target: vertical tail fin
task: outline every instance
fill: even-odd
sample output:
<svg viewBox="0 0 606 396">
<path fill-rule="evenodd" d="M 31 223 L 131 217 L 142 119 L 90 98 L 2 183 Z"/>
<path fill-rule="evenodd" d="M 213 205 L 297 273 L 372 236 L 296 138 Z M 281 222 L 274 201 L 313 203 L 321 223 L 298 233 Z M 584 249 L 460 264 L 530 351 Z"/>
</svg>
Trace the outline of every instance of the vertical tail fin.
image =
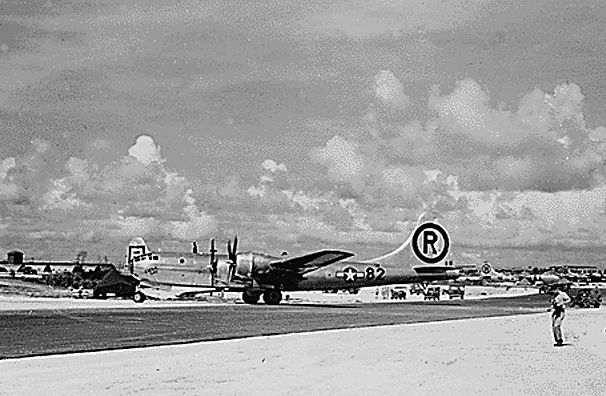
<svg viewBox="0 0 606 396">
<path fill-rule="evenodd" d="M 422 223 L 424 213 L 419 216 L 416 226 L 404 243 L 392 252 L 373 259 L 364 261 L 367 263 L 379 263 L 393 266 L 402 267 L 414 270 L 417 275 L 422 276 L 426 275 L 430 278 L 434 278 L 438 275 L 445 277 L 445 279 L 452 279 L 460 276 L 460 271 L 453 266 L 453 262 L 449 259 L 450 245 L 450 238 L 446 229 L 434 221 L 426 221 Z M 410 251 L 406 252 L 407 247 L 411 247 Z"/>
<path fill-rule="evenodd" d="M 494 281 L 514 281 L 517 279 L 509 273 L 505 273 L 495 270 L 489 262 L 485 260 L 482 265 L 480 269 L 483 278 L 489 278 Z"/>
<path fill-rule="evenodd" d="M 143 238 L 139 237 L 134 237 L 130 242 L 127 248 L 126 260 L 124 269 L 133 274 L 133 267 L 135 258 L 139 257 L 151 252 Z"/>
<path fill-rule="evenodd" d="M 422 220 L 426 213 L 422 213 L 419 217 L 416 224 L 414 229 L 411 233 L 407 240 L 401 245 L 393 251 L 378 257 L 371 259 L 365 260 L 362 262 L 374 262 L 381 261 L 396 255 L 401 252 L 409 246 L 412 240 L 414 234 L 414 230 L 420 225 Z"/>
<path fill-rule="evenodd" d="M 489 262 L 488 261 L 484 261 L 484 262 L 480 269 L 481 273 L 485 276 L 488 276 L 492 274 L 493 272 L 493 268 Z"/>
</svg>

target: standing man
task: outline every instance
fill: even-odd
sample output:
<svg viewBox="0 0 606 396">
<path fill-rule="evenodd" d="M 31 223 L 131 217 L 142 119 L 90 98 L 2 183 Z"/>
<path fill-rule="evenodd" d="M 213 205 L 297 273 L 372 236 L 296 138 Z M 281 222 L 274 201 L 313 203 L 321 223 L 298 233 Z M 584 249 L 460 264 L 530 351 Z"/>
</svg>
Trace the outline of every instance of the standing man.
<svg viewBox="0 0 606 396">
<path fill-rule="evenodd" d="M 569 303 L 571 299 L 567 293 L 562 290 L 565 287 L 562 285 L 558 286 L 554 289 L 554 297 L 552 301 L 552 329 L 555 342 L 554 346 L 563 346 L 563 341 L 562 332 L 561 328 L 562 322 L 565 316 L 565 304 Z"/>
</svg>

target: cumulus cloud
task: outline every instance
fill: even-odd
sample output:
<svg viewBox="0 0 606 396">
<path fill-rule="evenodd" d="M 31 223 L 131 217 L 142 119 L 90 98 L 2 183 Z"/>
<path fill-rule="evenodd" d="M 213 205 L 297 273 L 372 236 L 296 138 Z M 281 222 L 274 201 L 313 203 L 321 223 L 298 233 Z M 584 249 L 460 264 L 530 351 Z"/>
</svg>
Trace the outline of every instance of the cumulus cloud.
<svg viewBox="0 0 606 396">
<path fill-rule="evenodd" d="M 390 229 L 389 218 L 400 210 L 426 211 L 448 223 L 458 231 L 461 239 L 469 243 L 474 240 L 520 244 L 535 244 L 569 239 L 578 234 L 576 229 L 601 229 L 604 218 L 604 164 L 606 157 L 606 127 L 588 128 L 582 112 L 583 95 L 579 87 L 572 83 L 558 84 L 551 93 L 535 89 L 522 97 L 516 108 L 509 109 L 502 104 L 493 105 L 488 91 L 471 78 L 458 81 L 452 92 L 442 94 L 437 87 L 432 88 L 428 98 L 428 115 L 425 119 L 412 121 L 399 125 L 394 120 L 377 113 L 369 133 L 353 133 L 345 131 L 329 139 L 324 146 L 312 150 L 309 157 L 326 170 L 326 178 L 340 186 L 346 186 L 365 210 L 381 214 L 367 216 L 365 223 L 373 229 Z"/>
<path fill-rule="evenodd" d="M 262 162 L 261 167 L 264 172 L 260 175 L 258 184 L 250 186 L 246 191 L 249 196 L 261 199 L 267 203 L 277 204 L 283 201 L 280 185 L 276 185 L 276 178 L 280 178 L 281 183 L 285 180 L 280 177 L 288 172 L 286 165 L 282 163 L 278 164 L 273 160 L 267 159 Z"/>
<path fill-rule="evenodd" d="M 150 217 L 127 216 L 119 215 L 115 215 L 102 221 L 98 230 L 104 229 L 117 237 L 127 237 L 153 235 L 157 233 L 160 227 L 160 222 L 158 219 Z"/>
<path fill-rule="evenodd" d="M 338 135 L 336 135 L 327 142 L 325 146 L 314 150 L 310 154 L 312 159 L 326 167 L 330 178 L 335 181 L 340 182 L 345 182 L 351 184 L 354 188 L 358 189 L 362 187 L 366 173 L 366 157 L 361 153 L 359 144 L 353 141 L 348 140 Z"/>
<path fill-rule="evenodd" d="M 393 106 L 402 109 L 408 105 L 410 101 L 409 97 L 405 95 L 403 86 L 399 79 L 389 70 L 382 70 L 374 76 L 374 84 L 375 94 L 382 102 Z"/>
<path fill-rule="evenodd" d="M 438 194 L 447 197 L 443 188 L 438 185 L 444 181 L 430 183 L 426 183 L 428 177 L 423 166 L 415 165 L 409 165 L 399 160 L 390 161 L 382 152 L 381 141 L 368 141 L 360 143 L 337 135 L 328 141 L 324 147 L 314 149 L 310 154 L 310 158 L 326 168 L 328 179 L 335 182 L 338 193 L 344 197 L 351 196 L 355 197 L 365 206 L 379 209 L 388 207 L 417 208 L 425 201 L 435 201 Z"/>
<path fill-rule="evenodd" d="M 562 191 L 551 193 L 538 191 L 510 192 L 489 191 L 481 192 L 452 192 L 453 194 L 466 197 L 467 209 L 463 211 L 445 213 L 445 222 L 451 225 L 458 242 L 468 245 L 501 246 L 524 246 L 541 244 L 546 245 L 562 244 L 577 246 L 603 244 L 606 240 L 603 231 L 606 226 L 606 218 L 604 214 L 604 203 L 606 199 L 606 187 L 602 185 L 589 190 L 579 191 Z"/>
<path fill-rule="evenodd" d="M 193 196 L 193 191 L 188 188 L 183 197 L 183 201 L 187 204 L 183 209 L 185 220 L 173 221 L 169 222 L 166 226 L 166 232 L 177 239 L 185 240 L 187 239 L 194 240 L 216 230 L 217 223 L 214 217 L 200 210 L 196 204 L 196 200 Z"/>
<path fill-rule="evenodd" d="M 368 212 L 362 209 L 355 198 L 342 198 L 337 191 L 311 188 L 295 189 L 288 181 L 282 180 L 287 174 L 287 166 L 276 166 L 272 160 L 265 160 L 262 165 L 264 172 L 259 178 L 259 183 L 248 188 L 247 192 L 254 202 L 267 208 L 271 208 L 273 213 L 281 213 L 281 216 L 291 217 L 295 223 L 287 234 L 292 235 L 299 233 L 310 233 L 314 230 L 327 233 L 325 239 L 330 239 L 331 232 L 336 233 L 341 233 L 335 241 L 352 239 L 349 233 L 357 233 L 363 231 L 372 231 L 366 220 Z M 336 153 L 340 153 L 344 155 L 364 156 L 356 151 L 357 147 L 349 144 L 345 139 L 338 137 L 330 141 L 328 149 L 318 149 L 315 154 L 337 168 L 331 175 L 332 180 L 345 183 L 357 183 L 348 176 L 358 176 L 348 166 L 349 159 L 337 156 L 336 163 L 327 161 Z M 365 178 L 359 177 L 360 188 L 364 188 Z M 278 222 L 279 227 L 285 232 L 287 227 L 282 222 Z M 402 182 L 395 177 L 394 183 Z"/>
<path fill-rule="evenodd" d="M 161 155 L 161 149 L 159 145 L 155 143 L 154 139 L 150 136 L 146 135 L 142 135 L 137 138 L 135 144 L 129 148 L 128 153 L 130 156 L 136 159 L 140 162 L 145 165 L 149 165 L 153 163 L 160 163 L 165 162 Z"/>
<path fill-rule="evenodd" d="M 65 173 L 63 177 L 50 179 L 47 190 L 42 196 L 41 210 L 48 213 L 69 211 L 75 221 L 86 225 L 93 219 L 99 219 L 96 224 L 111 230 L 111 235 L 122 237 L 126 236 L 151 234 L 172 239 L 190 239 L 199 237 L 213 231 L 217 225 L 213 216 L 200 209 L 189 180 L 175 171 L 166 169 L 160 148 L 151 136 L 143 135 L 138 137 L 133 145 L 127 149 L 127 154 L 103 167 L 84 159 L 72 157 L 65 163 Z M 96 231 L 92 234 L 99 234 L 103 231 Z"/>
<path fill-rule="evenodd" d="M 15 158 L 13 157 L 9 157 L 0 162 L 0 180 L 4 180 L 7 176 L 10 169 L 14 168 L 16 164 Z"/>
<path fill-rule="evenodd" d="M 275 173 L 279 171 L 282 172 L 287 172 L 287 170 L 286 166 L 282 163 L 279 164 L 275 162 L 276 161 L 269 159 L 267 159 L 263 161 L 262 166 L 264 169 L 268 170 L 273 173 Z"/>
<path fill-rule="evenodd" d="M 377 130 L 366 139 L 356 139 L 339 135 L 332 137 L 325 145 L 312 151 L 311 158 L 326 168 L 330 179 L 346 183 L 359 192 L 376 183 L 389 191 L 394 184 L 400 184 L 402 191 L 410 190 L 406 181 L 411 176 L 417 185 L 423 181 L 417 170 L 439 169 L 448 175 L 457 176 L 460 187 L 467 190 L 534 190 L 547 192 L 591 188 L 604 170 L 603 164 L 606 158 L 605 128 L 587 129 L 582 112 L 583 95 L 578 86 L 570 83 L 557 86 L 551 94 L 536 89 L 524 96 L 514 111 L 491 105 L 489 92 L 471 78 L 458 82 L 453 92 L 442 95 L 435 87 L 428 98 L 429 118 L 400 125 L 379 118 L 373 127 Z"/>
<path fill-rule="evenodd" d="M 587 128 L 581 111 L 583 98 L 579 87 L 572 83 L 556 86 L 552 95 L 536 89 L 522 98 L 516 112 L 490 107 L 488 93 L 475 81 L 467 79 L 460 82 L 452 93 L 444 96 L 434 95 L 429 99 L 429 108 L 438 115 L 433 121 L 439 126 L 433 132 L 433 143 L 437 144 L 438 160 L 444 168 L 459 176 L 462 187 L 472 190 L 490 189 L 554 191 L 591 188 L 604 164 L 603 138 L 599 133 Z"/>
<path fill-rule="evenodd" d="M 86 203 L 77 197 L 77 193 L 73 189 L 73 187 L 69 184 L 68 179 L 63 179 L 53 180 L 51 187 L 42 197 L 43 204 L 42 207 L 43 210 L 56 209 L 60 209 L 66 211 L 70 211 L 77 208 L 82 207 L 90 208 L 92 205 Z"/>
<path fill-rule="evenodd" d="M 19 204 L 19 205 L 38 201 L 43 193 L 44 185 L 40 180 L 47 180 L 53 171 L 49 165 L 53 159 L 49 142 L 39 138 L 35 138 L 31 140 L 29 150 L 17 157 L 7 157 L 0 162 L 0 200 Z"/>
<path fill-rule="evenodd" d="M 224 183 L 216 188 L 216 194 L 220 200 L 235 200 L 240 199 L 245 196 L 245 192 L 241 185 L 240 178 L 236 175 L 231 175 L 225 179 Z"/>
<path fill-rule="evenodd" d="M 295 205 L 301 207 L 304 211 L 308 211 L 319 210 L 321 204 L 325 203 L 325 199 L 313 197 L 301 190 L 297 191 L 284 190 L 283 192 L 287 199 L 291 201 Z"/>
<path fill-rule="evenodd" d="M 75 191 L 84 199 L 90 200 L 111 199 L 123 202 L 160 201 L 167 203 L 180 201 L 186 189 L 187 179 L 176 172 L 168 170 L 164 165 L 165 160 L 161 155 L 160 147 L 151 136 L 143 135 L 138 137 L 133 145 L 128 148 L 128 155 L 123 156 L 103 167 L 88 160 L 75 157 L 69 158 L 65 165 L 67 175 L 62 178 L 52 180 L 51 184 L 57 182 L 66 188 Z"/>
<path fill-rule="evenodd" d="M 17 185 L 13 183 L 13 178 L 8 175 L 10 170 L 14 168 L 16 164 L 15 158 L 9 157 L 0 162 L 0 200 L 5 199 L 13 199 L 17 197 L 19 192 L 19 189 Z"/>
</svg>

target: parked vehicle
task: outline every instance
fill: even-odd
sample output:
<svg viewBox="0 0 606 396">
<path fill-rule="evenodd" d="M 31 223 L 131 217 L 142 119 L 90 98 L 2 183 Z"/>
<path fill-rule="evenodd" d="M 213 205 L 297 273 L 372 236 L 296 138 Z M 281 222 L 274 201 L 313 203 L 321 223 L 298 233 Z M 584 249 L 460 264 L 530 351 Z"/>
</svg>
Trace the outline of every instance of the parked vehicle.
<svg viewBox="0 0 606 396">
<path fill-rule="evenodd" d="M 93 297 L 97 299 L 105 299 L 110 296 L 131 298 L 136 302 L 143 302 L 146 298 L 145 294 L 137 290 L 137 288 L 139 281 L 134 277 L 122 274 L 116 270 L 112 270 L 107 273 L 99 282 L 93 290 Z"/>
<path fill-rule="evenodd" d="M 598 308 L 601 306 L 602 298 L 601 294 L 598 289 L 587 288 L 579 289 L 571 296 L 570 307 L 589 308 Z"/>
<path fill-rule="evenodd" d="M 394 300 L 405 300 L 407 297 L 407 291 L 405 287 L 394 287 L 391 291 L 391 299 Z"/>
<path fill-rule="evenodd" d="M 410 287 L 409 291 L 411 295 L 415 294 L 417 295 L 424 294 L 424 287 L 420 284 L 412 284 Z"/>
<path fill-rule="evenodd" d="M 440 300 L 440 289 L 439 285 L 434 287 L 428 287 L 425 291 L 424 296 L 424 300 L 432 300 L 437 301 L 435 300 Z"/>
<path fill-rule="evenodd" d="M 22 272 L 25 275 L 38 275 L 37 270 L 29 266 L 25 266 L 25 267 L 18 269 L 18 272 Z"/>
<path fill-rule="evenodd" d="M 465 286 L 463 285 L 450 285 L 448 289 L 448 291 L 449 299 L 458 298 L 462 299 L 464 298 L 465 290 Z"/>
<path fill-rule="evenodd" d="M 71 294 L 73 298 L 81 299 L 84 298 L 89 298 L 93 297 L 93 293 L 94 293 L 93 289 L 85 288 L 81 286 L 80 286 L 76 288 L 71 287 L 67 289 Z"/>
</svg>

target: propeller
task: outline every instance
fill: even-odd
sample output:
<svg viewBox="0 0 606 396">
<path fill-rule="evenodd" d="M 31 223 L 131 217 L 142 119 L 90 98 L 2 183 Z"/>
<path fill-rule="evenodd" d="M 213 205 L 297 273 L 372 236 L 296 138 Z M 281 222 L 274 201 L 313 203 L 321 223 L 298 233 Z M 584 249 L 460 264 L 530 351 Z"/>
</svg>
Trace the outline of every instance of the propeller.
<svg viewBox="0 0 606 396">
<path fill-rule="evenodd" d="M 233 246 L 233 250 L 232 247 L 231 242 L 232 241 L 228 240 L 227 248 L 228 258 L 232 263 L 236 264 L 237 262 L 237 246 L 238 240 L 236 235 L 234 238 Z"/>
<path fill-rule="evenodd" d="M 209 251 L 210 253 L 210 257 L 209 259 L 211 268 L 213 273 L 216 273 L 217 263 L 216 255 L 217 251 L 215 247 L 215 240 L 213 237 L 210 241 L 210 247 Z"/>
</svg>

